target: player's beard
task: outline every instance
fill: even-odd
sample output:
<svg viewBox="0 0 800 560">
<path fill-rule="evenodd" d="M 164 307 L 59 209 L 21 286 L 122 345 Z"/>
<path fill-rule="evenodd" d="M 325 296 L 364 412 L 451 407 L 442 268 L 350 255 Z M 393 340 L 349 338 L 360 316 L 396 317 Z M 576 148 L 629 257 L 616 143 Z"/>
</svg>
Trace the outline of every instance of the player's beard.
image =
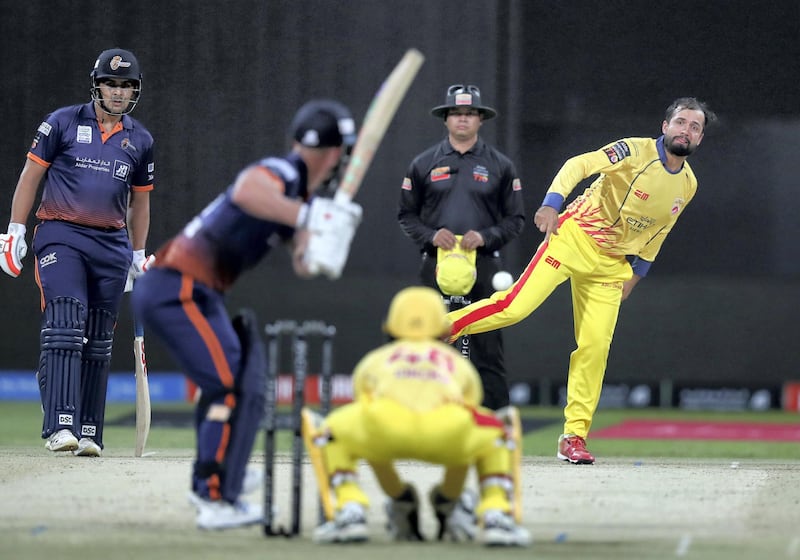
<svg viewBox="0 0 800 560">
<path fill-rule="evenodd" d="M 667 139 L 665 146 L 666 149 L 675 156 L 684 157 L 691 155 L 696 149 L 696 145 L 694 145 L 687 139 L 686 144 L 675 143 L 675 136 Z"/>
</svg>

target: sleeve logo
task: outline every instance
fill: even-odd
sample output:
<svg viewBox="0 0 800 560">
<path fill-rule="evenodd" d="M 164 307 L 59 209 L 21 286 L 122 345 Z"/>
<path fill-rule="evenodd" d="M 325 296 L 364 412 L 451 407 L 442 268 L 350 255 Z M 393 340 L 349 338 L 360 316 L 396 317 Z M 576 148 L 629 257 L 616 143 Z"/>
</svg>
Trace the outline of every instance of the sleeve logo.
<svg viewBox="0 0 800 560">
<path fill-rule="evenodd" d="M 606 147 L 603 150 L 611 163 L 615 164 L 630 156 L 631 152 L 629 147 L 625 141 L 619 141 L 614 144 Z"/>
</svg>

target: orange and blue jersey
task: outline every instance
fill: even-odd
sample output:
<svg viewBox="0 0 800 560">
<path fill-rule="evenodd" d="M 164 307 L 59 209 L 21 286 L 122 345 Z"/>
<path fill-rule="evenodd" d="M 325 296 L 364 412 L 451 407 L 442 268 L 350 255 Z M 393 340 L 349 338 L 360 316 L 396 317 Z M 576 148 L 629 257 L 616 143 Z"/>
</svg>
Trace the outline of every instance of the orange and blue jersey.
<svg viewBox="0 0 800 560">
<path fill-rule="evenodd" d="M 166 243 L 156 254 L 156 266 L 174 269 L 218 291 L 227 291 L 242 273 L 256 266 L 276 243 L 290 240 L 294 233 L 293 227 L 257 218 L 248 214 L 232 201 L 232 184 L 188 223 L 180 233 Z M 274 176 L 283 183 L 286 198 L 304 200 L 307 196 L 307 170 L 305 164 L 297 154 L 292 153 L 283 158 L 271 157 L 263 159 L 255 164 Z"/>
<path fill-rule="evenodd" d="M 99 126 L 93 102 L 85 104 L 66 107 L 54 111 L 39 125 L 27 157 L 48 169 L 44 181 L 41 202 L 35 216 L 42 220 L 57 220 L 102 229 L 121 229 L 125 227 L 130 191 L 149 191 L 153 189 L 155 175 L 154 164 L 154 141 L 148 130 L 136 120 L 126 114 L 109 134 Z"/>
</svg>

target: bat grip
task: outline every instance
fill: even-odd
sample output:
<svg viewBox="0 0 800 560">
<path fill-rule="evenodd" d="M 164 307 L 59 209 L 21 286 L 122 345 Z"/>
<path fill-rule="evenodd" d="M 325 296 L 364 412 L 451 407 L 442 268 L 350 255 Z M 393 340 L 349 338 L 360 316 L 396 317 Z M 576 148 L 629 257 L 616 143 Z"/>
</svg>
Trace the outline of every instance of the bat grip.
<svg viewBox="0 0 800 560">
<path fill-rule="evenodd" d="M 350 193 L 344 191 L 343 189 L 339 188 L 336 192 L 334 196 L 334 201 L 337 203 L 347 203 L 351 201 L 352 197 Z"/>
</svg>

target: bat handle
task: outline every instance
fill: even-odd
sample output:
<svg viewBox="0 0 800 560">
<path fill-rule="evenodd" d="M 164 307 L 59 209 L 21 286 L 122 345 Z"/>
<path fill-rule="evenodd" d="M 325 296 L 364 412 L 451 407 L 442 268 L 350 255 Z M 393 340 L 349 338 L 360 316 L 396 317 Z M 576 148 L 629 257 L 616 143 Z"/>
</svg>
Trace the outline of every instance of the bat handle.
<svg viewBox="0 0 800 560">
<path fill-rule="evenodd" d="M 134 336 L 137 338 L 143 338 L 144 336 L 144 329 L 143 325 L 138 319 L 134 318 Z"/>
<path fill-rule="evenodd" d="M 352 195 L 340 188 L 336 190 L 334 197 L 334 201 L 338 203 L 347 203 L 352 201 Z"/>
</svg>

